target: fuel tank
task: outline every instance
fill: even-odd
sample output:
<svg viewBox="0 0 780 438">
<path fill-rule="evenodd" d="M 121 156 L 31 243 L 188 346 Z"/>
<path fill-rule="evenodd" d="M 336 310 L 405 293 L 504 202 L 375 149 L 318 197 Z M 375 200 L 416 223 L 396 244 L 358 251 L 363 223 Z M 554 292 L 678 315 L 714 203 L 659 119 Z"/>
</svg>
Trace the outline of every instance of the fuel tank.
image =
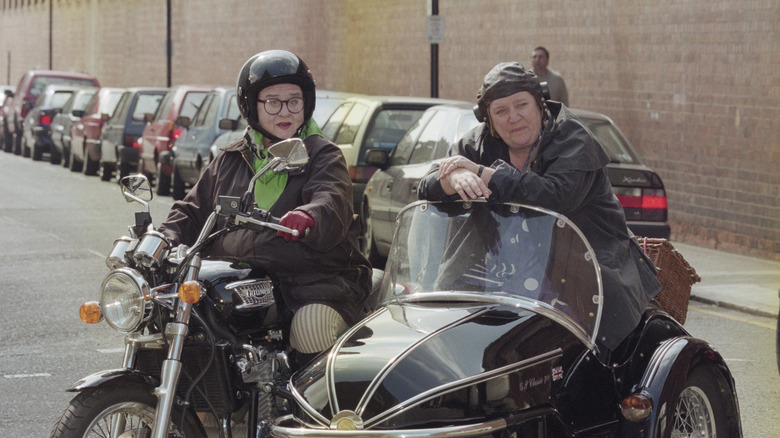
<svg viewBox="0 0 780 438">
<path fill-rule="evenodd" d="M 564 373 L 586 350 L 576 336 L 549 318 L 533 311 L 506 304 L 400 302 L 388 304 L 351 329 L 331 350 L 294 375 L 291 381 L 301 417 L 327 427 L 333 427 L 333 420 L 348 414 L 365 428 L 388 429 L 434 426 L 435 420 L 450 424 L 467 423 L 478 418 L 494 418 L 539 406 L 548 406 L 563 385 Z"/>
<path fill-rule="evenodd" d="M 284 313 L 277 310 L 277 288 L 269 277 L 262 272 L 238 264 L 234 262 L 214 260 L 203 260 L 201 268 L 199 278 L 206 288 L 207 301 L 214 307 L 221 323 L 229 328 L 235 333 L 252 332 L 270 324 L 275 324 L 279 322 L 279 315 Z"/>
</svg>

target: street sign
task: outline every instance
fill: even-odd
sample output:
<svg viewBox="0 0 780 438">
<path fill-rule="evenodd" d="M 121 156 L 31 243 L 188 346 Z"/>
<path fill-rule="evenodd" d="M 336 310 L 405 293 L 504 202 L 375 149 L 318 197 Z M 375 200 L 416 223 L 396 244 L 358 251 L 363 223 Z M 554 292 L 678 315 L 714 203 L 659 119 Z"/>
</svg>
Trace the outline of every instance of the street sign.
<svg viewBox="0 0 780 438">
<path fill-rule="evenodd" d="M 433 44 L 440 44 L 444 42 L 445 26 L 444 17 L 440 15 L 429 15 L 427 18 L 427 37 L 428 43 Z"/>
</svg>

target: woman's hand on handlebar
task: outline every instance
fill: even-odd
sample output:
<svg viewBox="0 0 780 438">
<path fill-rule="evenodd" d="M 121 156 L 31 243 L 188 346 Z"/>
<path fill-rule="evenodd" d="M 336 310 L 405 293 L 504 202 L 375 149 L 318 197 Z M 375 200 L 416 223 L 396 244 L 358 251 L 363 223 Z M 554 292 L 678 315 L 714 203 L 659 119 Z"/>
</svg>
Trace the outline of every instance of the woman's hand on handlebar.
<svg viewBox="0 0 780 438">
<path fill-rule="evenodd" d="M 298 235 L 297 236 L 281 231 L 277 231 L 277 237 L 284 237 L 286 241 L 297 241 L 300 237 L 305 235 L 307 230 L 314 226 L 314 219 L 307 213 L 300 210 L 292 210 L 284 215 L 279 222 L 278 224 L 292 229 L 298 231 Z"/>
</svg>

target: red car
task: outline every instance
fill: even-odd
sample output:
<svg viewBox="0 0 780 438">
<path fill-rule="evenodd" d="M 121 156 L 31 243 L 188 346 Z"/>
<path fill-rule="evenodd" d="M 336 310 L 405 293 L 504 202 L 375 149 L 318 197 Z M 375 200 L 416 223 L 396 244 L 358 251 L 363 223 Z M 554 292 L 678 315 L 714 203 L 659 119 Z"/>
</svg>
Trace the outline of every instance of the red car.
<svg viewBox="0 0 780 438">
<path fill-rule="evenodd" d="M 140 171 L 156 182 L 157 195 L 170 195 L 172 174 L 172 156 L 171 149 L 174 141 L 181 135 L 182 129 L 176 122 L 182 116 L 187 117 L 191 120 L 203 102 L 208 92 L 215 88 L 214 86 L 202 86 L 178 85 L 170 88 L 154 115 L 147 114 L 147 124 L 139 141 L 140 154 Z"/>
<path fill-rule="evenodd" d="M 74 110 L 73 115 L 81 118 L 70 127 L 70 169 L 75 172 L 83 170 L 85 175 L 97 175 L 99 167 L 101 150 L 100 145 L 100 137 L 104 121 L 112 115 L 124 91 L 122 88 L 115 88 L 103 87 L 98 90 L 87 104 L 83 111 Z"/>
<path fill-rule="evenodd" d="M 46 86 L 51 84 L 73 86 L 99 86 L 98 80 L 93 76 L 85 74 L 72 72 L 48 70 L 29 70 L 24 74 L 17 87 L 5 120 L 5 143 L 13 146 L 12 151 L 17 154 L 22 154 L 22 122 Z"/>
</svg>

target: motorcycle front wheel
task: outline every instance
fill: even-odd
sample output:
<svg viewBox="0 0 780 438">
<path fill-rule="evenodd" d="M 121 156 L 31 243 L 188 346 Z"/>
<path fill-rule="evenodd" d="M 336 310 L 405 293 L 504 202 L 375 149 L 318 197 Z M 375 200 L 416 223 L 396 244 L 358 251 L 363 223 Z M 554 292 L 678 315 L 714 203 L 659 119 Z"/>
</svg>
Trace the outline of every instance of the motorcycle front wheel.
<svg viewBox="0 0 780 438">
<path fill-rule="evenodd" d="M 68 406 L 63 412 L 51 431 L 50 438 L 105 438 L 114 437 L 131 438 L 150 437 L 155 418 L 156 397 L 147 388 L 137 387 L 117 387 L 107 388 L 99 387 L 85 390 L 72 399 Z M 171 438 L 206 438 L 207 434 L 194 415 L 188 415 L 183 424 L 181 423 L 182 414 L 180 410 L 174 409 L 174 413 L 167 436 Z"/>
</svg>

